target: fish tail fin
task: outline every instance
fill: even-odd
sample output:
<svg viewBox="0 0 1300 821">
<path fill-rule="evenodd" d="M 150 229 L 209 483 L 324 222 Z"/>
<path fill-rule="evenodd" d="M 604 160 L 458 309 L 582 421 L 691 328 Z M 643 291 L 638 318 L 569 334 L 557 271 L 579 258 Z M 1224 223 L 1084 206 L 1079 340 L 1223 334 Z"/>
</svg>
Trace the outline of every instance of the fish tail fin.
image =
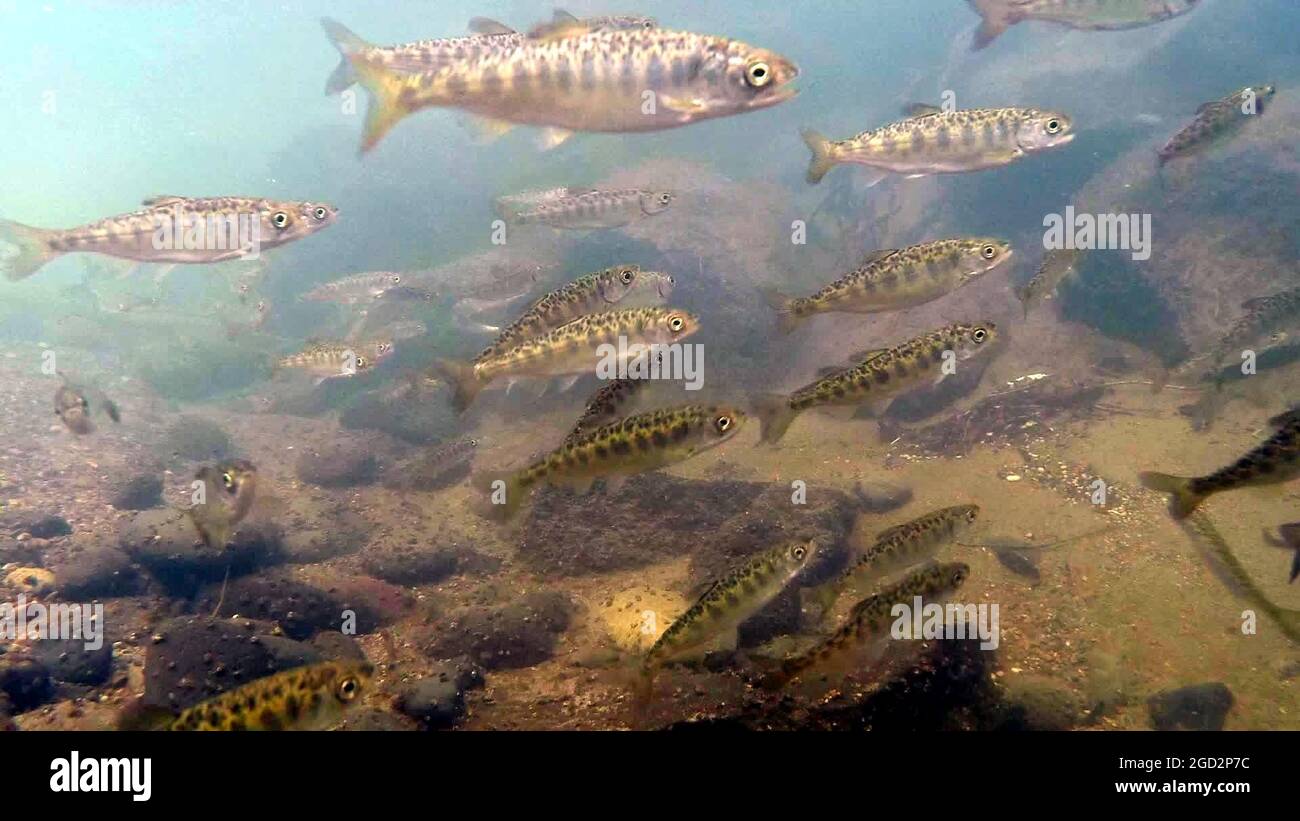
<svg viewBox="0 0 1300 821">
<path fill-rule="evenodd" d="M 327 80 L 325 91 L 327 96 L 333 96 L 341 93 L 345 90 L 358 82 L 357 74 L 348 57 L 342 56 L 339 64 Z"/>
<path fill-rule="evenodd" d="M 806 178 L 810 184 L 817 184 L 837 162 L 832 155 L 832 145 L 830 140 L 815 130 L 811 129 L 802 129 L 801 135 L 812 154 Z"/>
<path fill-rule="evenodd" d="M 341 54 L 341 59 L 339 64 L 327 80 L 326 89 L 327 96 L 336 95 L 358 82 L 358 77 L 351 60 L 351 55 L 371 45 L 340 23 L 330 18 L 322 18 L 322 25 L 329 37 Z"/>
<path fill-rule="evenodd" d="M 982 19 L 981 24 L 975 34 L 972 50 L 980 50 L 986 47 L 1016 21 L 1013 14 L 992 0 L 970 0 L 971 4 Z"/>
<path fill-rule="evenodd" d="M 16 253 L 9 256 L 0 253 L 0 273 L 10 280 L 18 281 L 31 275 L 48 262 L 64 252 L 51 249 L 49 242 L 51 231 L 0 219 L 0 248 L 9 245 L 16 249 Z"/>
<path fill-rule="evenodd" d="M 373 148 L 393 126 L 408 113 L 399 100 L 398 92 L 400 84 L 391 72 L 364 59 L 359 53 L 371 45 L 341 24 L 330 18 L 322 18 L 322 25 L 333 43 L 342 55 L 344 63 L 350 66 L 351 72 L 345 72 L 342 65 L 331 76 L 327 89 L 332 88 L 335 81 L 341 82 L 349 75 L 354 82 L 359 82 L 370 95 L 366 124 L 359 153 L 364 154 Z"/>
<path fill-rule="evenodd" d="M 452 395 L 451 399 L 453 406 L 458 413 L 463 413 L 474 400 L 485 384 L 478 376 L 472 363 L 454 360 L 439 360 L 436 367 L 443 373 L 452 389 Z"/>
<path fill-rule="evenodd" d="M 763 289 L 763 296 L 770 307 L 776 312 L 778 328 L 782 334 L 789 334 L 802 323 L 804 318 L 794 310 L 795 300 L 773 288 Z"/>
<path fill-rule="evenodd" d="M 1205 497 L 1192 489 L 1192 479 L 1155 472 L 1143 472 L 1138 475 L 1142 484 L 1149 489 L 1170 494 L 1170 513 L 1176 519 L 1184 519 L 1196 510 Z"/>
<path fill-rule="evenodd" d="M 477 512 L 485 518 L 503 522 L 508 521 L 516 515 L 522 506 L 526 493 L 516 473 L 509 471 L 486 471 L 475 475 L 472 481 L 473 486 L 486 495 L 487 499 L 477 506 Z"/>
<path fill-rule="evenodd" d="M 760 422 L 760 441 L 774 443 L 780 440 L 784 435 L 797 414 L 795 410 L 791 408 L 787 397 L 777 394 L 769 394 L 760 397 L 754 401 L 754 411 Z"/>
</svg>

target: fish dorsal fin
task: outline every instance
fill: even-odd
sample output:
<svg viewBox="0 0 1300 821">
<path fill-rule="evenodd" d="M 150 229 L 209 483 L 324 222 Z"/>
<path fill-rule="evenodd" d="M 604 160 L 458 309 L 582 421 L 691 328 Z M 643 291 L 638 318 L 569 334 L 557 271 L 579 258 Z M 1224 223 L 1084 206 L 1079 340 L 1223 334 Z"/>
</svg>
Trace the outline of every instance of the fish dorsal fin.
<svg viewBox="0 0 1300 821">
<path fill-rule="evenodd" d="M 552 22 L 538 25 L 531 29 L 527 35 L 532 39 L 546 41 L 580 36 L 589 32 L 596 28 L 592 23 L 586 22 L 563 10 L 555 9 Z"/>
<path fill-rule="evenodd" d="M 879 357 L 887 352 L 887 348 L 879 349 L 865 349 L 857 352 L 851 355 L 849 359 L 860 364 L 864 364 Z"/>
<path fill-rule="evenodd" d="M 142 203 L 145 207 L 156 207 L 184 202 L 187 198 L 175 195 L 158 195 L 144 199 Z"/>
<path fill-rule="evenodd" d="M 898 249 L 879 249 L 870 252 L 864 256 L 861 265 L 867 266 L 882 260 L 898 252 Z"/>
<path fill-rule="evenodd" d="M 906 118 L 911 119 L 916 119 L 941 114 L 942 110 L 940 107 L 923 103 L 913 103 L 903 107 L 903 112 Z"/>
<path fill-rule="evenodd" d="M 475 34 L 489 36 L 497 36 L 517 33 L 515 30 L 493 19 L 482 17 L 475 17 L 469 21 L 469 30 Z"/>
<path fill-rule="evenodd" d="M 1276 428 L 1280 428 L 1295 423 L 1300 423 L 1300 407 L 1296 407 L 1268 419 L 1268 425 Z"/>
</svg>

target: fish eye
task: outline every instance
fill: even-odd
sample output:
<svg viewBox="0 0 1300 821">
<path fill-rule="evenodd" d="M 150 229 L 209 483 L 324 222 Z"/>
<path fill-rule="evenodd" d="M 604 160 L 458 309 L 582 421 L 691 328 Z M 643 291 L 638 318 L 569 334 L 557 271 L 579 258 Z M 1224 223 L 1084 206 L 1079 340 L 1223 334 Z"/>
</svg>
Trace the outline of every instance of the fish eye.
<svg viewBox="0 0 1300 821">
<path fill-rule="evenodd" d="M 647 30 L 654 29 L 656 24 L 653 20 L 647 20 L 642 22 L 642 27 Z"/>
<path fill-rule="evenodd" d="M 289 217 L 287 213 L 283 212 L 276 212 L 271 219 L 273 225 L 278 228 L 282 228 L 286 227 L 289 221 Z"/>
<path fill-rule="evenodd" d="M 1047 133 L 1052 134 L 1058 133 L 1061 129 L 1061 125 L 1058 119 L 1052 119 L 1047 122 L 1046 127 Z"/>
<path fill-rule="evenodd" d="M 978 509 L 973 508 L 967 511 L 966 518 L 968 522 L 973 522 L 977 519 L 978 515 Z"/>
<path fill-rule="evenodd" d="M 725 433 L 732 427 L 732 420 L 730 416 L 722 415 L 715 420 L 715 428 L 720 434 Z"/>
<path fill-rule="evenodd" d="M 323 207 L 318 207 L 313 211 L 314 215 L 317 220 L 323 220 L 326 218 L 328 211 Z"/>
<path fill-rule="evenodd" d="M 402 278 L 398 275 L 394 275 L 391 281 L 395 284 L 400 284 Z"/>
<path fill-rule="evenodd" d="M 677 315 L 674 315 L 669 318 L 668 324 L 671 330 L 675 332 L 681 331 L 684 327 L 685 323 L 682 317 Z"/>
<path fill-rule="evenodd" d="M 343 680 L 338 687 L 338 696 L 340 700 L 347 702 L 354 700 L 357 696 L 359 692 L 359 682 L 354 678 L 350 677 Z"/>
<path fill-rule="evenodd" d="M 624 284 L 628 284 L 632 282 L 635 277 L 635 273 L 636 272 L 629 268 L 627 269 L 623 269 L 620 274 L 620 278 Z"/>
<path fill-rule="evenodd" d="M 986 245 L 982 248 L 981 253 L 983 257 L 988 260 L 992 260 L 996 256 L 997 250 L 992 244 Z"/>
<path fill-rule="evenodd" d="M 661 203 L 665 205 L 669 204 L 672 200 L 672 194 L 665 192 L 660 195 L 659 199 Z"/>
<path fill-rule="evenodd" d="M 231 473 L 227 471 L 222 474 L 222 480 L 224 485 L 228 490 L 233 489 L 235 484 L 234 479 Z"/>
<path fill-rule="evenodd" d="M 767 85 L 771 82 L 771 70 L 768 64 L 763 61 L 756 61 L 746 66 L 745 77 L 746 82 L 752 87 L 757 88 L 761 88 Z"/>
<path fill-rule="evenodd" d="M 806 548 L 802 545 L 797 545 L 792 548 L 791 554 L 795 560 L 802 560 L 806 554 Z"/>
<path fill-rule="evenodd" d="M 987 337 L 987 331 L 983 328 L 976 328 L 972 333 L 972 339 L 977 343 L 981 343 L 985 341 Z"/>
</svg>

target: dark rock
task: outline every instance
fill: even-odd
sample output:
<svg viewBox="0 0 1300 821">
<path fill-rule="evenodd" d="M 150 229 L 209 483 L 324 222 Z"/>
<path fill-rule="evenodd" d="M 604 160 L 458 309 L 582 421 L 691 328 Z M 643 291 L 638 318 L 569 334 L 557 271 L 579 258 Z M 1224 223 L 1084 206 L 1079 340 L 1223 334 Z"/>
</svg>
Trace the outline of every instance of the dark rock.
<svg viewBox="0 0 1300 821">
<path fill-rule="evenodd" d="M 522 600 L 499 607 L 471 607 L 451 614 L 436 625 L 434 641 L 426 648 L 430 656 L 441 659 L 466 656 L 489 670 L 530 667 L 552 657 L 558 636 L 568 627 L 574 611 L 573 603 L 564 594 L 556 592 L 535 592 L 524 596 Z"/>
<path fill-rule="evenodd" d="M 21 541 L 7 536 L 0 536 L 0 565 L 11 563 L 28 566 L 40 564 L 44 557 L 45 549 L 49 544 L 48 540 L 42 539 L 26 539 Z"/>
<path fill-rule="evenodd" d="M 94 546 L 51 568 L 56 580 L 56 588 L 63 599 L 71 601 L 133 595 L 142 591 L 144 578 L 126 553 L 117 548 L 109 546 Z"/>
<path fill-rule="evenodd" d="M 124 524 L 119 533 L 119 544 L 129 557 L 146 568 L 175 596 L 190 597 L 203 583 L 222 580 L 228 571 L 233 578 L 279 562 L 283 557 L 281 529 L 271 521 L 249 519 L 241 523 L 224 551 L 212 550 L 202 542 L 188 516 L 176 510 L 151 510 L 141 512 Z"/>
<path fill-rule="evenodd" d="M 339 632 L 327 631 L 321 631 L 311 638 L 309 645 L 319 652 L 323 658 L 333 660 L 365 660 L 366 656 L 360 645 L 352 638 Z"/>
<path fill-rule="evenodd" d="M 203 617 L 183 617 L 165 622 L 156 628 L 146 648 L 144 673 L 145 689 L 142 703 L 146 706 L 181 710 L 226 691 L 271 674 L 320 659 L 320 654 L 309 646 L 271 635 L 272 626 L 245 619 L 218 619 Z"/>
<path fill-rule="evenodd" d="M 374 481 L 378 474 L 379 465 L 370 447 L 365 443 L 346 439 L 307 446 L 297 461 L 296 472 L 299 479 L 306 483 L 326 487 L 347 487 L 367 484 Z"/>
<path fill-rule="evenodd" d="M 362 397 L 340 414 L 339 423 L 343 429 L 376 429 L 407 443 L 421 445 L 430 444 L 455 435 L 460 428 L 460 422 L 447 401 L 394 402 L 384 400 L 382 392 Z"/>
<path fill-rule="evenodd" d="M 1159 730 L 1222 730 L 1228 714 L 1234 703 L 1234 698 L 1226 685 L 1218 682 L 1211 682 L 1163 691 L 1149 697 L 1148 704 L 1152 728 Z"/>
<path fill-rule="evenodd" d="M 63 682 L 93 686 L 108 682 L 112 669 L 113 653 L 111 644 L 103 641 L 97 649 L 87 649 L 85 639 L 65 639 L 61 640 L 44 640 L 32 643 L 31 655 L 44 665 L 53 679 Z"/>
<path fill-rule="evenodd" d="M 53 698 L 55 692 L 48 669 L 36 658 L 16 653 L 0 655 L 0 694 L 6 696 L 14 713 L 25 712 L 40 706 Z"/>
<path fill-rule="evenodd" d="M 398 545 L 370 545 L 362 561 L 363 570 L 377 578 L 397 584 L 416 585 L 436 583 L 456 573 L 490 573 L 499 568 L 500 561 L 463 546 L 440 547 L 436 546 L 420 548 L 410 544 Z"/>
<path fill-rule="evenodd" d="M 401 689 L 395 702 L 396 709 L 418 720 L 429 729 L 444 729 L 454 726 L 466 713 L 464 695 L 467 690 L 482 687 L 484 683 L 483 672 L 471 662 L 462 660 L 457 662 L 444 662 L 437 665 L 430 676 L 408 684 Z"/>
<path fill-rule="evenodd" d="M 343 625 L 343 611 L 347 609 L 342 601 L 313 586 L 300 582 L 281 573 L 248 575 L 228 582 L 222 603 L 222 612 L 274 623 L 291 639 L 306 639 L 323 630 L 340 630 Z M 194 612 L 199 613 L 212 613 L 221 595 L 222 582 L 218 581 L 207 586 L 194 602 Z M 370 632 L 377 625 L 358 613 L 358 632 Z"/>
<path fill-rule="evenodd" d="M 1083 711 L 1080 699 L 1071 689 L 1060 682 L 1046 677 L 1033 675 L 1017 675 L 1003 681 L 1003 717 L 997 729 L 1037 731 L 1061 731 L 1073 728 L 1080 723 Z"/>
<path fill-rule="evenodd" d="M 378 626 L 394 622 L 406 616 L 412 610 L 413 600 L 409 593 L 401 588 L 366 575 L 344 573 L 322 568 L 304 571 L 305 581 L 326 593 L 341 604 L 344 610 L 355 614 L 355 627 L 359 633 L 369 632 Z"/>
<path fill-rule="evenodd" d="M 230 438 L 220 426 L 208 420 L 195 416 L 181 416 L 168 431 L 161 446 L 166 455 L 185 460 L 203 462 L 217 461 L 234 455 L 234 447 Z"/>
<path fill-rule="evenodd" d="M 824 538 L 832 555 L 850 530 L 858 504 L 845 493 L 832 489 L 808 487 L 806 505 L 792 504 L 789 484 L 681 479 L 660 472 L 633 477 L 619 491 L 577 495 L 563 488 L 539 489 L 517 553 L 520 561 L 533 572 L 551 578 L 626 570 L 690 555 L 693 585 L 717 578 L 751 554 L 783 540 Z"/>
<path fill-rule="evenodd" d="M 22 533 L 28 533 L 33 538 L 50 539 L 71 534 L 72 529 L 69 523 L 61 516 L 24 510 L 6 514 L 0 522 L 0 527 L 11 535 L 16 536 Z"/>
<path fill-rule="evenodd" d="M 313 564 L 356 552 L 366 541 L 363 535 L 345 527 L 331 527 L 329 528 L 288 528 L 282 537 L 285 562 L 300 564 Z"/>
<path fill-rule="evenodd" d="M 162 506 L 163 481 L 161 477 L 153 474 L 141 474 L 127 479 L 111 491 L 110 504 L 120 510 L 144 510 Z"/>
</svg>

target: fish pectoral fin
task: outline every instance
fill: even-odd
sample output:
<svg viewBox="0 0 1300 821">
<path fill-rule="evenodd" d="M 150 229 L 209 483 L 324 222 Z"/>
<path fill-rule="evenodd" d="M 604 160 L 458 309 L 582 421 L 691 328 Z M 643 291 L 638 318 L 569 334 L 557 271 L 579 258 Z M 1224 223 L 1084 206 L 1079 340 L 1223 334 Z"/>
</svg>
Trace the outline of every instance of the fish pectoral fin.
<svg viewBox="0 0 1300 821">
<path fill-rule="evenodd" d="M 707 102 L 699 98 L 682 98 L 661 94 L 658 99 L 660 104 L 672 111 L 689 115 L 699 114 L 708 110 Z"/>
<path fill-rule="evenodd" d="M 472 129 L 481 141 L 490 142 L 500 138 L 515 128 L 515 124 L 505 120 L 483 117 L 470 117 L 468 121 Z"/>
<path fill-rule="evenodd" d="M 859 173 L 860 178 L 866 188 L 871 188 L 878 184 L 888 176 L 888 172 L 882 170 L 871 168 L 867 168 Z"/>
<path fill-rule="evenodd" d="M 542 130 L 539 135 L 537 141 L 539 148 L 545 151 L 553 150 L 561 145 L 573 136 L 575 132 L 560 128 L 550 127 Z"/>
</svg>

